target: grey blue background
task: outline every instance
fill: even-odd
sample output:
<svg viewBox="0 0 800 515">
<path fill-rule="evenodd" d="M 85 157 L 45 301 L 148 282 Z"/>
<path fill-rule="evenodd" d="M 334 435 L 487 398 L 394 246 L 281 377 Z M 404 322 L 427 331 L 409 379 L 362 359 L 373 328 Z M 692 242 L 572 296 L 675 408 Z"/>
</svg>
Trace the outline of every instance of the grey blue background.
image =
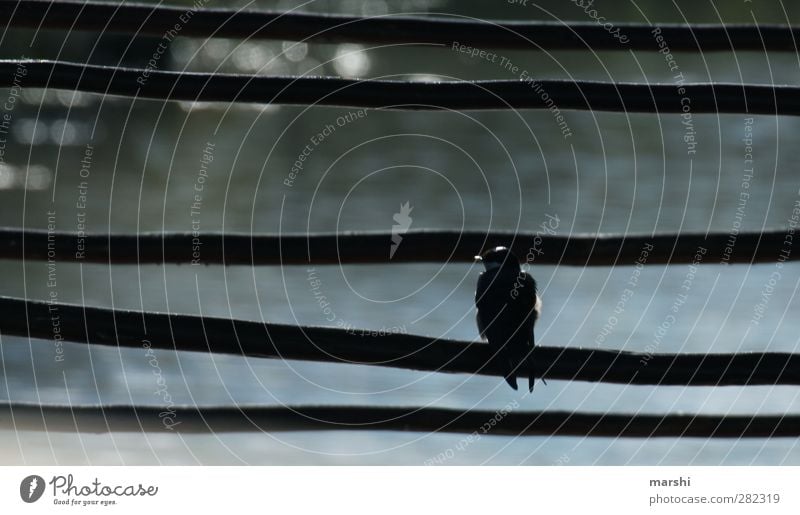
<svg viewBox="0 0 800 515">
<path fill-rule="evenodd" d="M 0 183 L 0 220 L 3 226 L 46 228 L 48 211 L 56 211 L 58 230 L 76 230 L 78 173 L 87 143 L 95 148 L 88 186 L 87 224 L 93 232 L 191 231 L 194 187 L 207 141 L 215 144 L 200 214 L 200 230 L 254 233 L 361 230 L 390 231 L 402 203 L 413 205 L 411 228 L 535 231 L 548 215 L 559 216 L 558 233 L 732 231 L 743 185 L 746 123 L 744 115 L 693 115 L 698 152 L 688 156 L 679 115 L 564 112 L 573 135 L 565 140 L 548 111 L 460 112 L 369 112 L 365 117 L 341 127 L 314 148 L 292 188 L 283 181 L 309 139 L 352 108 L 170 103 L 26 88 L 17 106 Z M 155 351 L 158 370 L 144 350 L 64 345 L 64 362 L 55 362 L 53 342 L 1 335 L 0 399 L 48 403 L 130 403 L 164 406 L 155 371 L 160 373 L 175 404 L 291 404 L 415 405 L 496 410 L 516 400 L 520 409 L 663 414 L 679 413 L 750 414 L 798 413 L 797 387 L 699 388 L 604 385 L 550 381 L 530 396 L 511 391 L 500 379 L 403 371 L 384 368 L 280 361 Z M 450 450 L 446 464 L 622 465 L 627 464 L 800 464 L 800 450 L 793 439 L 764 440 L 523 438 L 487 436 L 459 450 L 460 435 L 357 431 L 185 436 L 169 433 L 95 435 L 0 432 L 0 462 L 7 464 L 421 464 Z M 798 351 L 798 264 L 786 264 L 757 326 L 752 315 L 776 265 L 702 265 L 695 275 L 685 304 L 671 312 L 689 271 L 688 265 L 646 265 L 622 314 L 613 311 L 635 269 L 629 261 L 613 267 L 532 266 L 545 302 L 536 335 L 541 345 L 677 352 Z M 57 289 L 60 302 L 304 324 L 332 324 L 314 296 L 306 267 L 133 266 L 57 263 Z M 371 77 L 423 80 L 517 79 L 501 66 L 445 48 L 300 45 L 278 41 L 176 39 L 160 66 L 177 70 Z M 472 296 L 479 269 L 468 263 L 415 265 L 317 266 L 315 274 L 337 320 L 361 328 L 398 327 L 411 333 L 476 341 Z M 800 121 L 792 117 L 756 116 L 752 124 L 754 171 L 740 229 L 785 228 L 800 187 L 794 156 Z M 257 8 L 375 15 L 418 12 L 489 19 L 591 21 L 573 2 L 528 0 L 527 4 L 441 1 L 255 2 Z M 643 52 L 497 51 L 536 78 L 671 83 L 674 78 L 661 54 Z M 776 2 L 595 2 L 599 14 L 617 22 L 798 23 L 800 6 Z M 142 65 L 159 40 L 136 40 L 125 57 L 126 37 L 8 29 L 0 42 L 2 58 L 37 57 Z M 792 52 L 676 53 L 676 61 L 687 81 L 798 84 L 800 57 Z M 0 295 L 48 299 L 46 263 L 4 261 L 0 270 Z M 598 336 L 611 316 L 617 316 L 613 331 L 601 341 Z M 659 339 L 657 329 L 672 312 L 676 319 Z"/>
</svg>

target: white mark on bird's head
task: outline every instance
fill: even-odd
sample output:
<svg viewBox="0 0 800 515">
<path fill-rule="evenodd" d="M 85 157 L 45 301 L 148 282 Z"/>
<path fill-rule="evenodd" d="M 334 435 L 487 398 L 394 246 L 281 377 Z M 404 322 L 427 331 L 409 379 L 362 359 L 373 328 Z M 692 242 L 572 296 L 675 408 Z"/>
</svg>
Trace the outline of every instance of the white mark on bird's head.
<svg viewBox="0 0 800 515">
<path fill-rule="evenodd" d="M 487 271 L 495 269 L 495 268 L 504 267 L 511 269 L 519 269 L 519 263 L 518 258 L 506 247 L 502 246 L 498 246 L 484 252 L 481 256 L 476 256 L 475 259 L 481 261 Z"/>
</svg>

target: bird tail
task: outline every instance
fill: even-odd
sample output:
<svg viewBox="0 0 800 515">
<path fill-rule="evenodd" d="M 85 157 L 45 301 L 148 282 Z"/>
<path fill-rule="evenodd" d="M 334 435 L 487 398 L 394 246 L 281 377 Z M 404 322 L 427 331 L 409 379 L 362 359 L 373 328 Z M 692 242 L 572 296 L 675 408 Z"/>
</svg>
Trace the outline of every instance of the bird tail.
<svg viewBox="0 0 800 515">
<path fill-rule="evenodd" d="M 518 390 L 517 376 L 518 374 L 527 372 L 529 392 L 533 391 L 535 379 L 533 362 L 533 340 L 531 335 L 531 340 L 527 340 L 522 341 L 521 339 L 512 340 L 509 344 L 503 351 L 501 355 L 501 361 L 505 366 L 505 380 L 514 390 Z"/>
<path fill-rule="evenodd" d="M 534 388 L 535 379 L 534 364 L 534 360 L 533 358 L 535 345 L 534 344 L 534 336 L 532 333 L 531 336 L 530 347 L 525 359 L 526 365 L 528 372 L 528 378 L 529 392 L 532 393 Z"/>
<path fill-rule="evenodd" d="M 535 380 L 534 364 L 532 356 L 532 352 L 531 351 L 526 359 L 526 366 L 528 370 L 528 378 L 529 392 L 533 392 Z"/>
<path fill-rule="evenodd" d="M 517 371 L 517 367 L 510 358 L 507 361 L 507 366 L 506 370 L 505 377 L 506 382 L 510 385 L 513 390 L 518 390 L 517 377 L 516 379 Z"/>
</svg>

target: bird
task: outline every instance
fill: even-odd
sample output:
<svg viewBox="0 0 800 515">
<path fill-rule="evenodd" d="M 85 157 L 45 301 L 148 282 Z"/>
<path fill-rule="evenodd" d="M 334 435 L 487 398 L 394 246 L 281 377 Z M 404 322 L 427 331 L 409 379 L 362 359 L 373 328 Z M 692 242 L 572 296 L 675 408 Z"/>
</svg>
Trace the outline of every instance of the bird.
<svg viewBox="0 0 800 515">
<path fill-rule="evenodd" d="M 537 286 L 533 277 L 521 269 L 517 258 L 507 247 L 497 246 L 474 258 L 485 266 L 478 279 L 475 297 L 477 311 L 476 320 L 480 336 L 487 341 L 493 351 L 494 358 L 500 365 L 506 381 L 513 389 L 517 390 L 517 373 L 520 368 L 527 368 L 529 392 L 533 391 L 535 378 L 533 366 L 534 326 L 540 314 L 542 303 L 537 291 Z"/>
</svg>

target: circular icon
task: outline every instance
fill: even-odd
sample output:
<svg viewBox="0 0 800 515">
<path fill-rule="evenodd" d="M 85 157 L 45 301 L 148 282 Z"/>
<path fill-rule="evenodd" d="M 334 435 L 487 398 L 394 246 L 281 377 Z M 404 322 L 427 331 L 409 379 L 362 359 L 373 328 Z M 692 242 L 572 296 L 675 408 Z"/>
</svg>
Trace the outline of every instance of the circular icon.
<svg viewBox="0 0 800 515">
<path fill-rule="evenodd" d="M 20 485 L 20 495 L 23 501 L 27 503 L 37 502 L 44 492 L 45 486 L 45 481 L 41 476 L 35 475 L 30 475 L 23 479 Z"/>
</svg>

